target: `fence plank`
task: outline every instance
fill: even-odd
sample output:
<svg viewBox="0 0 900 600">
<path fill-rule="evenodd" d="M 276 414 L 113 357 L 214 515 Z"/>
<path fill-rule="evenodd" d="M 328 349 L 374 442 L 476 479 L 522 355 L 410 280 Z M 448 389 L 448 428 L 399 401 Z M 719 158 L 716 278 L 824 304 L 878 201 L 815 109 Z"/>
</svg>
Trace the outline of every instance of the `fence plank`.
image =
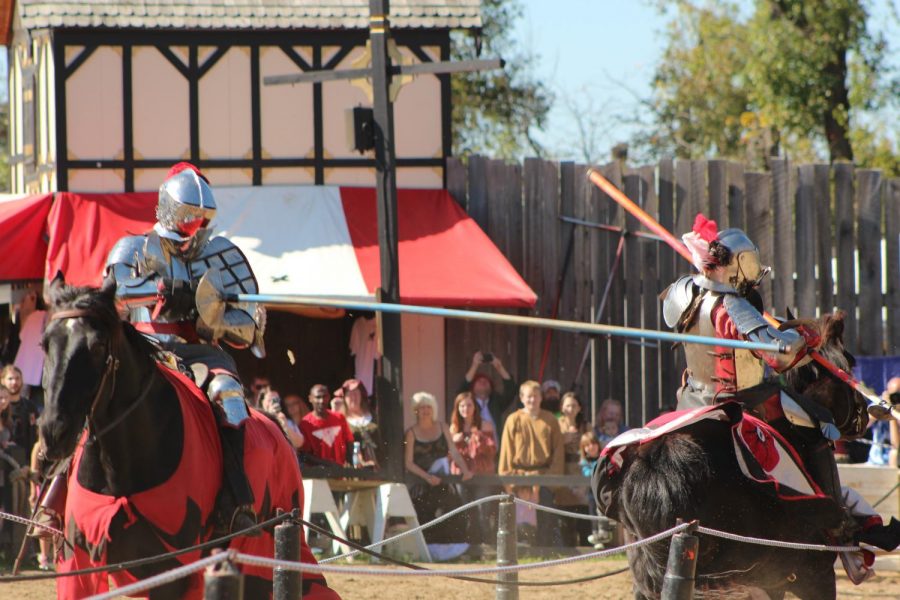
<svg viewBox="0 0 900 600">
<path fill-rule="evenodd" d="M 659 312 L 660 306 L 658 296 L 664 283 L 660 281 L 658 263 L 659 243 L 650 241 L 641 242 L 642 286 L 642 327 L 655 330 L 660 328 Z M 643 347 L 644 419 L 646 421 L 658 416 L 661 407 L 659 392 L 660 387 L 659 356 L 658 343 L 655 347 Z M 659 201 L 656 189 L 656 170 L 652 165 L 639 168 L 639 173 L 643 195 L 643 209 L 658 220 L 659 208 Z"/>
<path fill-rule="evenodd" d="M 674 407 L 676 400 L 676 392 L 679 382 L 679 362 L 683 353 L 681 349 L 675 350 L 671 344 L 660 342 L 660 392 L 662 407 Z M 659 223 L 669 231 L 673 231 L 675 220 L 675 170 L 672 160 L 664 159 L 659 162 L 658 178 Z M 667 244 L 660 244 L 658 248 L 659 258 L 659 286 L 661 290 L 675 279 L 675 260 L 679 261 L 679 267 L 682 260 Z"/>
<path fill-rule="evenodd" d="M 885 206 L 886 222 L 885 226 L 887 283 L 885 302 L 887 307 L 887 355 L 900 355 L 900 178 L 886 181 Z"/>
<path fill-rule="evenodd" d="M 490 160 L 486 166 L 486 181 L 488 204 L 488 233 L 502 253 L 506 256 L 510 256 L 518 238 L 515 234 L 511 222 L 513 211 L 509 205 L 518 201 L 518 197 L 511 197 L 510 192 L 516 189 L 509 184 L 514 178 L 513 168 L 502 160 Z M 496 325 L 486 326 L 479 348 L 497 355 L 504 364 L 512 369 L 516 335 L 515 328 Z M 495 385 L 501 383 L 495 380 Z"/>
<path fill-rule="evenodd" d="M 486 168 L 488 161 L 485 157 L 479 156 L 470 156 L 468 164 L 468 201 L 467 208 L 469 216 L 483 229 L 487 229 L 488 213 L 486 182 Z"/>
<path fill-rule="evenodd" d="M 646 275 L 643 268 L 641 242 L 634 236 L 628 236 L 626 240 L 624 269 L 625 295 L 625 325 L 629 327 L 640 328 L 642 316 L 641 287 L 642 280 Z M 627 421 L 633 425 L 646 423 L 646 416 L 644 411 L 642 349 L 640 345 L 625 342 L 625 350 L 626 394 L 625 398 Z M 632 170 L 623 177 L 624 193 L 635 202 L 642 206 L 644 195 L 639 175 Z M 640 228 L 639 220 L 627 213 L 625 221 L 628 231 L 634 231 Z"/>
<path fill-rule="evenodd" d="M 837 163 L 833 166 L 834 174 L 835 209 L 837 253 L 837 306 L 846 312 L 844 337 L 845 345 L 853 352 L 858 352 L 857 343 L 856 269 L 854 256 L 856 248 L 854 222 L 854 166 L 846 163 Z"/>
<path fill-rule="evenodd" d="M 745 230 L 745 190 L 744 167 L 741 163 L 729 162 L 727 165 L 728 187 L 728 226 Z"/>
<path fill-rule="evenodd" d="M 560 299 L 558 318 L 583 321 L 577 313 L 577 306 L 575 291 L 577 273 L 582 267 L 575 252 L 575 243 L 578 233 L 576 225 L 562 222 L 557 218 L 556 225 L 560 232 L 560 246 L 561 256 L 569 253 L 568 264 L 564 269 Z M 576 366 L 574 357 L 578 334 L 558 332 L 555 342 L 557 361 L 555 369 L 551 371 L 562 385 L 574 378 Z M 575 164 L 571 162 L 562 162 L 559 166 L 559 178 L 560 195 L 559 214 L 570 216 L 574 214 L 575 196 Z"/>
<path fill-rule="evenodd" d="M 545 298 L 543 305 L 543 316 L 551 317 L 555 306 L 559 279 L 562 267 L 563 249 L 561 248 L 559 220 L 559 164 L 553 161 L 541 161 L 541 240 L 539 244 L 543 246 L 543 279 L 542 292 Z M 552 336 L 547 335 L 550 331 L 536 332 L 536 338 L 539 342 L 535 349 L 537 364 L 532 376 L 536 378 L 540 378 L 541 360 L 547 339 L 552 340 Z M 551 342 L 543 378 L 557 379 L 554 370 L 558 363 L 557 349 Z"/>
<path fill-rule="evenodd" d="M 728 197 L 727 161 L 721 160 L 709 160 L 708 166 L 709 217 L 717 222 L 722 230 L 729 226 Z"/>
<path fill-rule="evenodd" d="M 626 382 L 624 340 L 620 339 L 609 339 L 609 396 L 622 401 L 624 406 L 626 391 Z M 612 284 L 607 303 L 608 323 L 616 325 L 624 325 L 625 311 L 625 289 L 623 276 L 624 266 L 624 254 L 618 260 L 619 264 L 612 279 Z M 624 211 L 611 199 L 607 197 L 602 200 L 608 204 L 609 223 L 616 226 L 624 227 L 625 223 Z M 621 166 L 617 163 L 611 163 L 602 167 L 602 174 L 618 188 L 622 189 L 622 177 Z M 608 240 L 609 254 L 611 266 L 616 260 L 615 256 L 618 240 L 618 236 L 610 236 Z M 636 426 L 642 424 L 629 421 L 629 426 Z"/>
<path fill-rule="evenodd" d="M 813 200 L 816 206 L 816 239 L 817 243 L 816 260 L 818 266 L 817 299 L 820 314 L 831 313 L 834 307 L 834 277 L 832 261 L 833 255 L 834 226 L 833 211 L 829 179 L 830 175 L 829 164 L 815 164 L 813 168 Z"/>
<path fill-rule="evenodd" d="M 610 233 L 593 230 L 590 237 L 591 259 L 593 277 L 592 280 L 590 316 L 595 322 L 608 323 L 609 316 L 608 304 L 602 313 L 598 312 L 602 294 L 609 279 L 609 272 L 612 259 L 610 253 L 610 241 L 611 237 Z M 591 365 L 591 394 L 592 418 L 596 416 L 597 409 L 601 401 L 610 396 L 609 340 L 595 337 L 592 342 Z M 585 187 L 584 201 L 588 204 L 584 213 L 589 221 L 609 223 L 611 218 L 612 202 L 592 183 Z"/>
<path fill-rule="evenodd" d="M 591 319 L 592 287 L 594 269 L 591 239 L 592 229 L 577 225 L 574 230 L 573 271 L 571 280 L 572 298 L 567 306 L 571 306 L 571 318 L 587 323 Z M 579 394 L 586 419 L 592 417 L 591 397 L 593 393 L 590 386 L 591 363 L 589 358 L 580 374 L 578 373 L 585 347 L 588 342 L 587 336 L 577 335 L 572 345 L 572 351 L 567 360 L 567 376 L 560 380 L 564 388 L 572 390 Z M 576 218 L 590 221 L 591 185 L 587 179 L 587 165 L 574 165 L 572 179 L 572 206 L 570 214 Z"/>
<path fill-rule="evenodd" d="M 857 218 L 858 236 L 859 294 L 858 353 L 869 356 L 880 356 L 884 353 L 882 312 L 883 300 L 881 283 L 882 275 L 881 245 L 882 233 L 882 180 L 880 171 L 870 170 L 858 170 L 857 175 Z"/>
<path fill-rule="evenodd" d="M 707 188 L 707 177 L 708 165 L 706 160 L 693 160 L 691 163 L 690 174 L 691 182 L 690 186 L 691 204 L 694 213 L 691 216 L 693 223 L 693 217 L 699 212 L 709 216 L 710 210 L 710 206 Z"/>
<path fill-rule="evenodd" d="M 796 200 L 796 217 L 795 236 L 796 258 L 796 272 L 797 278 L 795 284 L 798 315 L 805 318 L 811 318 L 815 315 L 816 307 L 816 266 L 815 262 L 816 248 L 816 231 L 817 227 L 816 214 L 817 207 L 814 192 L 814 165 L 803 165 L 798 168 L 799 176 L 799 182 Z"/>
<path fill-rule="evenodd" d="M 761 263 L 768 266 L 773 264 L 773 238 L 772 183 L 772 175 L 768 173 L 757 173 L 749 172 L 745 174 L 746 190 L 746 215 L 748 227 L 747 234 L 759 246 Z M 766 310 L 772 310 L 773 304 L 772 285 L 762 285 L 760 290 Z"/>
<path fill-rule="evenodd" d="M 465 211 L 467 208 L 467 195 L 466 191 L 467 173 L 466 165 L 460 159 L 453 157 L 447 157 L 447 169 L 446 173 L 447 185 L 447 190 L 451 195 Z"/>
<path fill-rule="evenodd" d="M 773 251 L 775 259 L 771 265 L 773 269 L 773 306 L 776 314 L 783 314 L 787 307 L 795 309 L 793 280 L 794 264 L 793 234 L 792 227 L 793 220 L 792 209 L 794 197 L 790 192 L 790 166 L 787 159 L 771 159 L 772 182 L 773 222 Z"/>
<path fill-rule="evenodd" d="M 675 210 L 674 214 L 675 220 L 673 233 L 677 238 L 691 230 L 698 209 L 693 204 L 692 181 L 692 161 L 686 160 L 678 160 L 675 164 Z M 683 271 L 685 265 L 677 263 L 675 272 Z"/>
</svg>

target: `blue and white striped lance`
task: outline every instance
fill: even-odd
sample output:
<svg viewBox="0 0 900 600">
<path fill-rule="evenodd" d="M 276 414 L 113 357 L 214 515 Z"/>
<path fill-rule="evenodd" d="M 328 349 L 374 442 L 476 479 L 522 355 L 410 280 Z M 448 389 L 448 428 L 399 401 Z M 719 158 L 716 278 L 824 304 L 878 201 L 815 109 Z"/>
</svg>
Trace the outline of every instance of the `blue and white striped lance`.
<svg viewBox="0 0 900 600">
<path fill-rule="evenodd" d="M 628 338 L 650 339 L 675 343 L 690 343 L 739 349 L 756 350 L 774 353 L 786 353 L 784 345 L 738 340 L 734 340 L 687 334 L 565 320 L 523 316 L 425 306 L 376 302 L 350 299 L 315 297 L 286 294 L 229 294 L 224 299 L 229 302 L 253 302 L 268 305 L 285 305 L 339 308 L 349 310 L 360 310 L 399 314 L 404 313 L 539 328 L 594 335 L 605 335 Z"/>
</svg>

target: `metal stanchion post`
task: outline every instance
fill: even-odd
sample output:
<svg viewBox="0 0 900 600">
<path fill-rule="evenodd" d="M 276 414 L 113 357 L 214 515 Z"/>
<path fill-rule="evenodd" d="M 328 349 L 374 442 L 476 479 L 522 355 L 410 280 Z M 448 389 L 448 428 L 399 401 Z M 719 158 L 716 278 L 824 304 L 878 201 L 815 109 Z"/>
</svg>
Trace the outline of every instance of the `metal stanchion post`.
<svg viewBox="0 0 900 600">
<path fill-rule="evenodd" d="M 497 542 L 497 567 L 517 565 L 517 557 L 516 506 L 511 495 L 499 503 Z M 496 600 L 518 600 L 518 573 L 500 573 L 497 575 Z"/>
<path fill-rule="evenodd" d="M 243 600 L 244 582 L 243 576 L 232 562 L 228 560 L 218 564 L 208 567 L 204 575 L 204 600 Z"/>
<path fill-rule="evenodd" d="M 275 528 L 274 542 L 275 546 L 275 559 L 294 562 L 300 562 L 300 537 L 301 533 L 300 527 L 295 520 L 290 519 L 278 524 Z M 302 572 L 276 566 L 273 575 L 273 600 L 296 600 L 301 597 L 302 583 Z"/>
<path fill-rule="evenodd" d="M 666 571 L 661 592 L 661 600 L 691 600 L 693 597 L 699 540 L 693 533 L 694 527 L 683 533 L 674 534 L 671 541 Z M 681 524 L 680 518 L 676 524 Z"/>
</svg>

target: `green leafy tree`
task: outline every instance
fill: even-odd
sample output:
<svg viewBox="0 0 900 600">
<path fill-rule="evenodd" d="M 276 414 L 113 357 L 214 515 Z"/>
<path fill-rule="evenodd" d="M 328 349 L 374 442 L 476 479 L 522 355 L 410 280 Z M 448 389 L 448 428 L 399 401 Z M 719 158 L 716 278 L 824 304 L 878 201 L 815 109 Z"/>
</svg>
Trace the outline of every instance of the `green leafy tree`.
<svg viewBox="0 0 900 600">
<path fill-rule="evenodd" d="M 544 151 L 532 135 L 532 128 L 540 129 L 545 122 L 553 99 L 550 90 L 533 76 L 534 55 L 517 47 L 512 38 L 513 25 L 522 15 L 522 7 L 517 0 L 482 0 L 483 29 L 477 35 L 458 33 L 453 34 L 451 55 L 454 60 L 474 59 L 481 55 L 489 57 L 501 57 L 507 62 L 503 70 L 454 74 L 451 78 L 452 95 L 453 153 L 459 157 L 477 153 L 499 158 L 518 158 L 527 153 L 541 155 Z"/>
<path fill-rule="evenodd" d="M 825 153 L 831 161 L 866 158 L 890 165 L 891 138 L 864 127 L 859 115 L 876 112 L 897 100 L 897 87 L 885 65 L 886 40 L 870 31 L 867 0 L 755 0 L 753 11 L 742 16 L 738 4 L 727 0 L 679 0 L 667 33 L 668 43 L 656 73 L 653 109 L 655 130 L 645 134 L 640 143 L 684 157 L 716 155 L 746 159 L 758 164 L 783 150 L 796 159 L 812 160 Z M 862 153 L 855 157 L 854 147 Z"/>
</svg>

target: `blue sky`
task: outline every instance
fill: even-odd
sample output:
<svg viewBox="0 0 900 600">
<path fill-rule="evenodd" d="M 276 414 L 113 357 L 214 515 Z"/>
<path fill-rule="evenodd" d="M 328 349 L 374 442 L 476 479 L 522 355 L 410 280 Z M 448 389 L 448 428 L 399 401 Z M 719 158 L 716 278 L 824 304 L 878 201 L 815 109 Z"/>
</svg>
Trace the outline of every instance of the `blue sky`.
<svg viewBox="0 0 900 600">
<path fill-rule="evenodd" d="M 575 113 L 590 115 L 593 122 L 588 123 L 598 134 L 597 146 L 603 149 L 601 157 L 605 161 L 613 144 L 628 140 L 635 131 L 635 126 L 620 117 L 640 114 L 640 106 L 635 97 L 649 98 L 654 69 L 664 47 L 666 19 L 651 0 L 520 0 L 525 14 L 516 26 L 514 36 L 520 47 L 529 48 L 537 56 L 536 73 L 556 94 L 556 101 L 547 126 L 535 136 L 559 159 L 584 159 L 573 141 L 577 138 Z M 873 30 L 885 32 L 892 51 L 888 58 L 894 68 L 900 70 L 900 0 L 871 0 L 872 17 L 870 24 Z M 743 0 L 748 10 L 753 6 L 752 0 Z"/>
<path fill-rule="evenodd" d="M 595 128 L 600 132 L 603 147 L 607 148 L 630 137 L 634 128 L 618 121 L 617 116 L 631 113 L 639 107 L 634 95 L 649 97 L 655 64 L 663 49 L 665 20 L 658 10 L 648 2 L 640 0 L 523 0 L 524 16 L 517 24 L 515 38 L 522 47 L 530 48 L 537 57 L 536 74 L 556 93 L 556 101 L 547 126 L 536 137 L 562 158 L 581 158 L 566 142 L 574 136 L 575 122 L 573 112 L 590 113 L 596 120 Z"/>
</svg>

